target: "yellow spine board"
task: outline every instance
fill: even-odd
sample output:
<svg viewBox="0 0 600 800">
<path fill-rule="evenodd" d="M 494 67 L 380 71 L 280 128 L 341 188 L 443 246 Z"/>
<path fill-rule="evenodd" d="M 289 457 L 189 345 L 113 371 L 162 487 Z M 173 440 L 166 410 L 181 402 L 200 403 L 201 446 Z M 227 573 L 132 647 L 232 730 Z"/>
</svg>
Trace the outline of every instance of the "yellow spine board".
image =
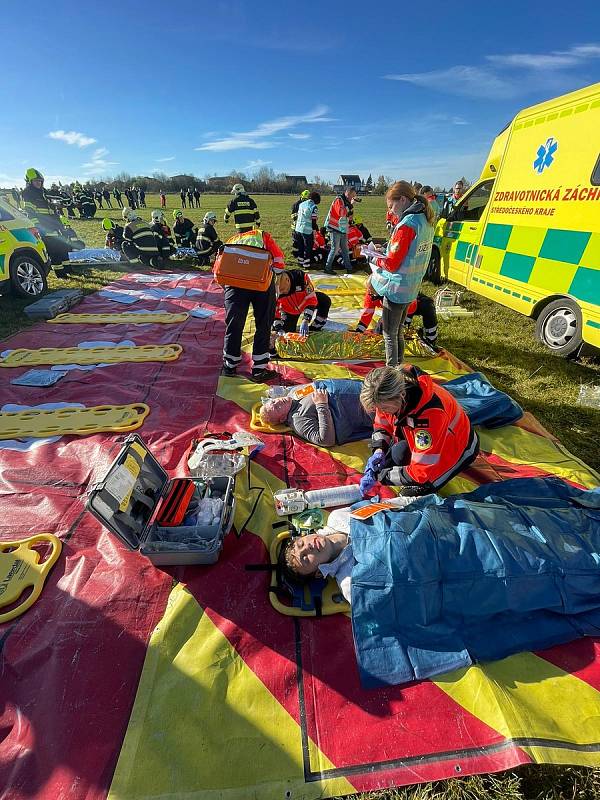
<svg viewBox="0 0 600 800">
<path fill-rule="evenodd" d="M 189 314 L 185 313 L 135 313 L 103 313 L 67 313 L 61 314 L 48 321 L 49 323 L 86 324 L 146 324 L 153 323 L 168 324 L 184 322 L 188 319 Z"/>
<path fill-rule="evenodd" d="M 28 589 L 33 589 L 25 600 L 4 613 L 0 613 L 0 624 L 4 623 L 16 618 L 30 608 L 40 595 L 47 575 L 59 556 L 62 548 L 60 540 L 51 533 L 40 533 L 26 539 L 0 542 L 0 608 L 12 605 L 17 602 Z M 50 545 L 50 555 L 40 564 L 41 553 L 33 548 L 42 542 Z"/>
<path fill-rule="evenodd" d="M 43 348 L 35 350 L 25 349 L 16 349 L 9 353 L 0 363 L 0 367 L 15 367 L 45 365 L 76 364 L 85 365 L 104 363 L 140 362 L 165 361 L 174 361 L 179 357 L 183 349 L 181 345 L 175 344 L 167 345 L 127 346 L 84 348 L 75 347 L 69 348 Z"/>
<path fill-rule="evenodd" d="M 93 433 L 110 431 L 125 432 L 135 430 L 141 426 L 150 410 L 148 405 L 140 403 L 125 405 L 108 405 L 86 408 L 30 409 L 25 411 L 0 413 L 0 440 L 31 438 L 44 438 L 59 435 L 85 435 Z"/>
</svg>

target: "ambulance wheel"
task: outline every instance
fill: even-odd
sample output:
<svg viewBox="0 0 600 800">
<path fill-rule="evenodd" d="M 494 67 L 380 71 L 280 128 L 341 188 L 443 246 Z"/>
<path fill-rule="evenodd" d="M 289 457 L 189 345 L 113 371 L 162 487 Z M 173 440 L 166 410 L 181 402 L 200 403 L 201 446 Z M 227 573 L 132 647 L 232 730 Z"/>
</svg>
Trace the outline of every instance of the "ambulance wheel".
<svg viewBox="0 0 600 800">
<path fill-rule="evenodd" d="M 440 285 L 442 283 L 441 272 L 441 264 L 440 253 L 437 247 L 433 247 L 432 250 L 430 259 L 425 276 L 425 279 L 436 285 Z"/>
<path fill-rule="evenodd" d="M 582 317 L 580 308 L 575 302 L 567 298 L 563 298 L 549 303 L 541 312 L 537 320 L 535 332 L 540 342 L 545 345 L 555 354 L 564 357 L 575 355 L 582 345 Z"/>
<path fill-rule="evenodd" d="M 30 299 L 39 297 L 45 293 L 48 287 L 45 272 L 42 266 L 35 258 L 25 254 L 19 254 L 12 258 L 10 265 L 10 275 L 12 292 L 17 296 L 23 298 Z"/>
</svg>

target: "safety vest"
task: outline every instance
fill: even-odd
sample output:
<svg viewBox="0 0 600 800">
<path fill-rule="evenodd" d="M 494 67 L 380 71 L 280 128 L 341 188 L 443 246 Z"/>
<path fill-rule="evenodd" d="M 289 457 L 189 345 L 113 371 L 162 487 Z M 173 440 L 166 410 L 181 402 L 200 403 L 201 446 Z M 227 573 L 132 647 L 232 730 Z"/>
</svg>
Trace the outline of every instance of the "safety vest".
<svg viewBox="0 0 600 800">
<path fill-rule="evenodd" d="M 282 272 L 285 268 L 285 258 L 284 253 L 269 233 L 268 233 L 255 228 L 248 231 L 238 233 L 227 240 L 226 244 L 241 244 L 264 249 L 271 253 L 273 259 L 272 268 L 273 272 Z"/>
<path fill-rule="evenodd" d="M 397 304 L 406 304 L 415 299 L 430 260 L 434 233 L 434 226 L 429 224 L 424 213 L 409 213 L 401 219 L 394 229 L 386 253 L 394 244 L 394 233 L 402 226 L 411 227 L 416 233 L 405 258 L 397 272 L 391 272 L 380 267 L 371 277 L 371 285 L 376 293 Z"/>
<path fill-rule="evenodd" d="M 348 229 L 348 216 L 351 209 L 351 205 L 344 195 L 339 195 L 332 203 L 325 220 L 325 227 L 338 231 L 342 233 L 346 233 Z"/>
<path fill-rule="evenodd" d="M 314 287 L 308 275 L 299 269 L 292 269 L 286 271 L 291 283 L 291 288 L 289 293 L 285 295 L 280 295 L 277 300 L 276 311 L 276 316 L 283 317 L 289 315 L 294 316 L 298 316 L 309 308 L 314 310 L 317 306 L 318 302 Z M 312 318 L 312 313 L 309 313 L 308 317 Z"/>
<path fill-rule="evenodd" d="M 311 198 L 300 203 L 298 210 L 297 218 L 295 227 L 295 231 L 302 234 L 310 234 L 313 229 L 313 220 L 317 220 L 317 206 Z"/>
</svg>

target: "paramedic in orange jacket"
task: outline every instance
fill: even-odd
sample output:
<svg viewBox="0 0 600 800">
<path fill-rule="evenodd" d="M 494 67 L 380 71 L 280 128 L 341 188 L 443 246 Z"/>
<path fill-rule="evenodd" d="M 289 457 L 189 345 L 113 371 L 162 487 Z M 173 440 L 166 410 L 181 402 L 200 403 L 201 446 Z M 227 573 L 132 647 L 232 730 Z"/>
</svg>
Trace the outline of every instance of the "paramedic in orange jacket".
<svg viewBox="0 0 600 800">
<path fill-rule="evenodd" d="M 306 336 L 311 332 L 320 331 L 327 321 L 331 300 L 325 293 L 315 290 L 309 276 L 300 269 L 291 269 L 280 273 L 278 280 L 278 292 L 273 330 L 277 332 L 295 332 L 299 316 L 303 316 L 300 328 L 300 334 Z"/>
<path fill-rule="evenodd" d="M 373 454 L 368 462 L 360 485 L 364 495 L 378 482 L 403 487 L 402 494 L 412 496 L 434 493 L 474 460 L 479 450 L 478 438 L 465 411 L 451 394 L 441 386 L 435 384 L 429 375 L 406 363 L 398 367 L 383 367 L 374 369 L 366 376 L 360 397 L 361 403 L 368 413 L 375 412 L 374 428 L 371 444 Z"/>
<path fill-rule="evenodd" d="M 276 297 L 275 282 L 272 278 L 269 286 L 265 291 L 229 286 L 224 287 L 225 320 L 226 326 L 224 342 L 222 376 L 235 377 L 242 358 L 241 352 L 242 336 L 249 309 L 252 305 L 256 329 L 253 341 L 252 356 L 253 363 L 251 377 L 253 381 L 264 382 L 279 375 L 277 371 L 268 368 L 271 355 L 270 343 L 271 329 L 274 318 Z M 266 232 L 257 228 L 239 233 L 227 240 L 227 244 L 245 245 L 270 251 L 273 259 L 271 267 L 274 274 L 281 273 L 285 268 L 284 254 L 273 238 Z"/>
</svg>

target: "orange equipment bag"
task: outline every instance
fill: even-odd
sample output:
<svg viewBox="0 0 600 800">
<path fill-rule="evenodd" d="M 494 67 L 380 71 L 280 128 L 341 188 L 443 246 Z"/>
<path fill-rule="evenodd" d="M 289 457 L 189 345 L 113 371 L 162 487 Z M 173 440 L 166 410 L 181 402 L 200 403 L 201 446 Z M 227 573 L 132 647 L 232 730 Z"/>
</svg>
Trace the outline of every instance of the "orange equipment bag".
<svg viewBox="0 0 600 800">
<path fill-rule="evenodd" d="M 272 256 L 270 252 L 262 248 L 247 245 L 233 244 L 226 244 L 215 260 L 214 267 L 214 275 L 217 282 L 221 285 L 249 289 L 257 291 L 266 291 L 270 286 L 272 279 Z"/>
</svg>

